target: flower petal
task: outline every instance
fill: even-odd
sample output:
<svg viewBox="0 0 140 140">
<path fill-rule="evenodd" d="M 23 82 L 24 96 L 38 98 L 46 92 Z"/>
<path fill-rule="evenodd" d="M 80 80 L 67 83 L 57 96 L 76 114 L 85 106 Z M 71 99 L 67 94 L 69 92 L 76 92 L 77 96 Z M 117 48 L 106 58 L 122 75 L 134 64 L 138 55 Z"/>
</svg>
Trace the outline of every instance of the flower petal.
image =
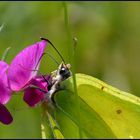
<svg viewBox="0 0 140 140">
<path fill-rule="evenodd" d="M 34 69 L 38 70 L 41 58 L 43 54 L 47 42 L 43 40 L 44 41 L 37 42 L 37 43 L 27 47 L 23 50 L 15 57 L 10 66 L 8 70 L 8 75 L 10 87 L 13 91 L 18 91 L 22 89 L 27 83 L 29 81 L 37 74 L 37 71 L 33 71 Z"/>
<path fill-rule="evenodd" d="M 24 99 L 23 97 L 24 100 L 29 106 L 33 107 L 34 106 L 42 100 L 44 99 L 44 93 L 36 89 L 32 88 L 28 89 L 27 89 L 24 94 Z"/>
<path fill-rule="evenodd" d="M 8 68 L 9 67 L 8 64 L 3 61 L 0 61 L 0 103 L 2 104 L 6 104 L 9 100 L 11 96 L 11 92 L 8 86 L 7 76 L 6 71 Z"/>
<path fill-rule="evenodd" d="M 46 92 L 41 91 L 38 89 L 29 87 L 26 89 L 25 90 L 24 96 L 23 98 L 26 103 L 30 106 L 32 107 L 36 105 L 38 103 L 44 99 L 44 95 L 48 92 L 48 84 L 42 77 L 38 77 L 34 79 L 33 79 L 30 84 L 40 88 L 41 89 L 45 91 Z M 48 78 L 45 79 L 48 79 L 51 77 L 49 75 Z"/>
<path fill-rule="evenodd" d="M 0 72 L 4 72 L 3 73 L 7 71 L 5 70 L 7 70 L 9 66 L 6 62 L 2 61 L 0 61 Z"/>
<path fill-rule="evenodd" d="M 10 124 L 13 120 L 13 119 L 10 113 L 4 105 L 0 104 L 0 121 L 5 124 Z"/>
</svg>

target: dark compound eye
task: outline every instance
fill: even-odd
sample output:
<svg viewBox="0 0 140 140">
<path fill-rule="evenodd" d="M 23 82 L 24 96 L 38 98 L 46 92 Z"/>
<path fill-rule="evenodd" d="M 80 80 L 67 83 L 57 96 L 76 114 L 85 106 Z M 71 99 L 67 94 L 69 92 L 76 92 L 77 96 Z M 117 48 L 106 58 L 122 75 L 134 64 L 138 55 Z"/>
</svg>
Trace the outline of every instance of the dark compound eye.
<svg viewBox="0 0 140 140">
<path fill-rule="evenodd" d="M 62 68 L 59 73 L 62 74 L 66 72 L 66 69 L 64 68 Z"/>
</svg>

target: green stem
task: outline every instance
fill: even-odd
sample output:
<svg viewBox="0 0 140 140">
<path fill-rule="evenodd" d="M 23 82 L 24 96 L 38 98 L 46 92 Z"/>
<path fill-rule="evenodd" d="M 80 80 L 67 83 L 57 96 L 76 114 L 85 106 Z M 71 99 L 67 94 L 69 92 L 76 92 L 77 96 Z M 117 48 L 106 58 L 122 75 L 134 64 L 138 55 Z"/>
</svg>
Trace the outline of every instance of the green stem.
<svg viewBox="0 0 140 140">
<path fill-rule="evenodd" d="M 3 54 L 1 59 L 3 62 L 6 58 L 10 49 L 12 48 L 10 47 L 8 47 Z"/>
<path fill-rule="evenodd" d="M 82 134 L 80 122 L 80 103 L 78 99 L 79 98 L 78 96 L 76 83 L 75 70 L 76 69 L 75 64 L 75 52 L 74 54 L 72 53 L 73 51 L 72 36 L 70 30 L 68 15 L 67 5 L 66 2 L 63 2 L 64 12 L 64 17 L 66 29 L 68 40 L 68 52 L 69 60 L 72 65 L 73 82 L 74 84 L 75 97 L 76 105 L 75 103 L 77 110 L 77 116 L 79 119 L 79 123 L 78 121 L 79 127 L 78 125 L 79 129 L 79 137 L 82 138 Z"/>
</svg>

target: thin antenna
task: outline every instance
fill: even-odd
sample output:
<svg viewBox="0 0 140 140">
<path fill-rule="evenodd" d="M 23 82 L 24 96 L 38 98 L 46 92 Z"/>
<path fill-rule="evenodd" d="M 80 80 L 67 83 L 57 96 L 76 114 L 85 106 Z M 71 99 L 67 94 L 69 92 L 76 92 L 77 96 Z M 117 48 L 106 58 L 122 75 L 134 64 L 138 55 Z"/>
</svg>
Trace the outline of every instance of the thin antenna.
<svg viewBox="0 0 140 140">
<path fill-rule="evenodd" d="M 59 64 L 52 55 L 47 52 L 45 53 L 49 55 L 48 56 L 52 59 L 53 59 L 54 63 L 55 62 L 58 66 Z"/>
<path fill-rule="evenodd" d="M 61 58 L 64 63 L 65 63 L 65 62 L 62 56 L 59 52 L 54 46 L 51 42 L 51 41 L 48 40 L 48 39 L 40 37 L 41 40 L 44 40 L 51 44 L 51 45 L 57 52 Z"/>
</svg>

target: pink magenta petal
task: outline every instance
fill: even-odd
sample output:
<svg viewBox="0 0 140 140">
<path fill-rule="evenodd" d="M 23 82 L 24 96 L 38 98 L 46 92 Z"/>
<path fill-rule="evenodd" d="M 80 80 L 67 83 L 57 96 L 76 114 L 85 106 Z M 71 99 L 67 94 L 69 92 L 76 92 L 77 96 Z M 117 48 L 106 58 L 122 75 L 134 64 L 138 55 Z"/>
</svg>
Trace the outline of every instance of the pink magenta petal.
<svg viewBox="0 0 140 140">
<path fill-rule="evenodd" d="M 0 104 L 0 122 L 2 122 L 4 124 L 10 124 L 13 120 L 13 119 L 10 113 L 4 105 Z"/>
<path fill-rule="evenodd" d="M 48 84 L 42 77 L 38 77 L 34 79 L 33 79 L 30 84 L 40 88 L 41 89 L 45 91 L 46 92 L 40 91 L 39 89 L 28 87 L 26 90 L 25 88 L 24 98 L 23 98 L 26 103 L 30 106 L 32 107 L 36 105 L 38 103 L 44 99 L 44 95 L 48 92 Z M 47 79 L 50 77 L 48 76 L 49 77 L 45 79 Z"/>
<path fill-rule="evenodd" d="M 26 103 L 30 106 L 33 107 L 34 106 L 42 100 L 43 100 L 44 96 L 44 93 L 36 89 L 30 88 L 31 89 L 27 89 L 24 94 L 24 98 L 23 98 Z"/>
<path fill-rule="evenodd" d="M 11 96 L 11 92 L 8 86 L 7 76 L 6 71 L 8 68 L 9 67 L 8 64 L 3 61 L 0 61 L 0 103 L 2 104 L 6 104 L 9 100 Z"/>
<path fill-rule="evenodd" d="M 44 41 L 37 42 L 37 43 L 27 47 L 23 50 L 15 57 L 10 66 L 8 70 L 8 77 L 10 88 L 14 91 L 18 91 L 22 89 L 27 83 L 28 82 L 37 74 L 37 71 L 32 71 L 34 70 L 38 70 L 41 58 L 44 52 L 45 47 L 47 42 L 43 40 Z"/>
</svg>

